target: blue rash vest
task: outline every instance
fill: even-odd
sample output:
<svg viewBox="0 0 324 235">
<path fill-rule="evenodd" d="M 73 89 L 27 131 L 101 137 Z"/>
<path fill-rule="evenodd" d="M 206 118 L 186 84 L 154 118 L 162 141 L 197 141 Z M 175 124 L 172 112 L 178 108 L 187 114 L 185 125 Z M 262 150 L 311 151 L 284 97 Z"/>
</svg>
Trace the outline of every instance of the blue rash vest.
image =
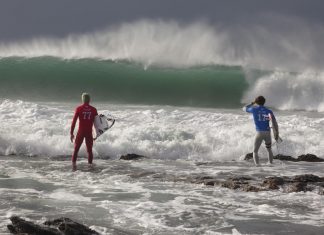
<svg viewBox="0 0 324 235">
<path fill-rule="evenodd" d="M 261 105 L 253 105 L 251 104 L 244 107 L 246 112 L 254 114 L 253 115 L 253 117 L 255 125 L 257 131 L 270 131 L 270 128 L 269 123 L 272 118 L 275 122 L 275 117 L 272 111 Z"/>
</svg>

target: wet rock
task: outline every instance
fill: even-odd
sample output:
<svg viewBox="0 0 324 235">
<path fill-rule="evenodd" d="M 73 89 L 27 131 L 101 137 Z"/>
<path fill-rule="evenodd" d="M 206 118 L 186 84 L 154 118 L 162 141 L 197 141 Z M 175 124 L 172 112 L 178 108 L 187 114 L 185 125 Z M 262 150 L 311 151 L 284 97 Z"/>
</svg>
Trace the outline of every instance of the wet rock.
<svg viewBox="0 0 324 235">
<path fill-rule="evenodd" d="M 314 162 L 324 162 L 324 159 L 322 159 L 313 154 L 303 154 L 305 155 L 301 155 L 297 157 L 297 161 L 301 161 Z"/>
<path fill-rule="evenodd" d="M 8 225 L 7 227 L 9 231 L 13 234 L 42 235 L 60 235 L 61 233 L 56 229 L 55 229 L 48 227 L 41 226 L 25 220 L 17 216 L 13 216 L 9 218 L 11 219 L 12 225 Z"/>
<path fill-rule="evenodd" d="M 250 186 L 248 181 L 252 180 L 252 178 L 244 176 L 239 176 L 235 177 L 232 177 L 228 179 L 221 183 L 220 182 L 221 187 L 223 187 L 231 189 L 240 189 L 244 190 L 244 191 L 248 189 L 249 187 Z"/>
<path fill-rule="evenodd" d="M 237 176 L 235 177 L 231 177 L 230 180 L 243 183 L 247 183 L 245 182 L 253 179 L 253 178 L 245 176 Z"/>
<path fill-rule="evenodd" d="M 68 218 L 63 217 L 58 219 L 46 221 L 43 225 L 39 225 L 29 221 L 27 221 L 17 216 L 12 216 L 10 219 L 13 224 L 7 226 L 8 230 L 13 234 L 36 235 L 99 235 L 99 233 L 93 230 L 82 224 L 76 222 Z"/>
<path fill-rule="evenodd" d="M 145 158 L 147 158 L 146 156 L 135 154 L 134 153 L 130 154 L 122 155 L 120 158 L 120 160 L 137 160 Z"/>
<path fill-rule="evenodd" d="M 249 153 L 245 155 L 244 160 L 248 160 L 253 159 L 253 153 Z"/>
<path fill-rule="evenodd" d="M 297 192 L 306 191 L 306 186 L 307 184 L 303 182 L 295 182 L 295 183 L 288 185 L 287 193 L 288 191 L 288 193 Z"/>
<path fill-rule="evenodd" d="M 307 174 L 303 175 L 300 175 L 288 177 L 288 176 L 279 177 L 275 176 L 272 176 L 264 178 L 253 178 L 246 176 L 239 176 L 231 177 L 220 180 L 219 177 L 206 175 L 200 175 L 192 177 L 186 176 L 174 176 L 174 182 L 184 182 L 198 184 L 203 184 L 207 186 L 217 186 L 226 188 L 234 190 L 239 190 L 247 192 L 253 192 L 279 190 L 290 193 L 292 192 L 311 191 L 315 191 L 322 195 L 324 190 L 324 177 L 320 177 L 315 175 Z"/>
<path fill-rule="evenodd" d="M 208 180 L 203 183 L 207 186 L 213 186 L 218 185 L 218 182 L 214 180 Z"/>
<path fill-rule="evenodd" d="M 215 186 L 213 185 L 217 184 L 217 179 L 216 181 L 215 177 L 210 176 L 206 175 L 208 176 L 195 176 L 188 179 L 188 176 L 181 176 L 176 177 L 174 181 L 177 182 L 179 182 L 179 179 L 184 182 L 186 182 L 188 181 L 195 184 L 202 184 L 210 186 Z"/>
<path fill-rule="evenodd" d="M 292 177 L 292 181 L 297 182 L 303 182 L 307 183 L 312 182 L 323 182 L 323 178 L 320 177 L 315 175 L 310 174 L 306 174 L 304 175 L 299 175 Z"/>
<path fill-rule="evenodd" d="M 275 156 L 274 155 L 274 159 L 285 161 L 291 161 L 296 162 L 300 161 L 315 162 L 324 162 L 324 159 L 319 158 L 315 155 L 313 154 L 306 154 L 298 156 L 297 159 L 290 156 L 282 155 L 283 154 L 279 154 Z"/>
<path fill-rule="evenodd" d="M 279 154 L 275 156 L 274 155 L 274 159 L 280 160 L 283 161 L 291 161 L 295 162 L 298 161 L 298 160 L 290 156 Z"/>
<path fill-rule="evenodd" d="M 267 178 L 263 181 L 262 186 L 266 188 L 272 190 L 276 190 L 280 188 L 278 187 L 284 184 L 284 179 L 280 177 L 270 177 L 268 178 Z"/>
<path fill-rule="evenodd" d="M 240 183 L 232 181 L 228 180 L 230 181 L 226 181 L 220 184 L 221 187 L 223 187 L 235 190 L 241 188 L 241 187 Z"/>
<path fill-rule="evenodd" d="M 76 222 L 68 218 L 62 217 L 61 218 L 53 220 L 49 220 L 44 223 L 44 225 L 51 226 L 56 226 L 61 233 L 68 235 L 99 235 L 99 233 L 82 224 Z"/>
<path fill-rule="evenodd" d="M 260 188 L 252 185 L 247 184 L 249 185 L 245 185 L 242 189 L 244 190 L 242 191 L 249 192 L 257 192 L 262 191 L 264 190 Z"/>
</svg>

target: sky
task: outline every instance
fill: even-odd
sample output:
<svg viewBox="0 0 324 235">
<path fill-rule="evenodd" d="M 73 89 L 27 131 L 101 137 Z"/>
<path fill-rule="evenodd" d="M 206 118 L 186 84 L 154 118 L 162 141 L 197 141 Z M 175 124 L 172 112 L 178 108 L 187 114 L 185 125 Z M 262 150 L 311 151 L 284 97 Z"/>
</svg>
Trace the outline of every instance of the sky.
<svg viewBox="0 0 324 235">
<path fill-rule="evenodd" d="M 100 30 L 105 28 L 123 23 L 128 23 L 143 19 L 154 20 L 171 20 L 183 23 L 192 23 L 196 21 L 205 21 L 212 25 L 214 24 L 223 27 L 247 27 L 252 24 L 256 23 L 271 27 L 271 25 L 281 25 L 278 21 L 272 22 L 275 19 L 294 19 L 308 25 L 324 25 L 324 0 L 0 0 L 0 42 L 5 42 L 16 41 L 44 36 L 49 37 L 64 37 L 70 34 L 79 34 Z"/>
</svg>

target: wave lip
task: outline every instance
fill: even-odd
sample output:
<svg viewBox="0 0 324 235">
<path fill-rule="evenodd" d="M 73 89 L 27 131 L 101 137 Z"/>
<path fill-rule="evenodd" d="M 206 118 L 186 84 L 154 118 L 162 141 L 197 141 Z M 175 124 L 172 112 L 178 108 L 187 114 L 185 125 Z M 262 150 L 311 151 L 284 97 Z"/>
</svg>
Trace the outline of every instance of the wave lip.
<svg viewBox="0 0 324 235">
<path fill-rule="evenodd" d="M 30 58 L 34 57 L 51 56 L 66 59 L 73 59 L 90 58 L 116 61 L 125 60 L 142 64 L 146 68 L 150 66 L 175 67 L 188 67 L 206 65 L 247 66 L 262 69 L 281 69 L 291 71 L 302 71 L 306 68 L 322 69 L 323 49 L 318 42 L 324 41 L 324 32 L 322 27 L 301 25 L 290 30 L 288 26 L 284 33 L 278 29 L 265 28 L 257 24 L 249 27 L 228 28 L 220 26 L 211 25 L 203 21 L 189 24 L 181 24 L 175 21 L 140 20 L 132 23 L 126 23 L 100 31 L 81 35 L 71 35 L 64 38 L 38 38 L 23 42 L 0 44 L 0 58 L 12 57 L 16 56 Z M 299 28 L 296 34 L 295 28 Z"/>
<path fill-rule="evenodd" d="M 181 25 L 176 22 L 152 21 L 143 21 L 127 24 L 123 24 L 117 28 L 102 31 L 83 35 L 71 35 L 66 38 L 62 39 L 41 38 L 21 43 L 4 44 L 0 46 L 0 57 L 25 57 L 30 58 L 34 57 L 51 56 L 66 59 L 71 59 L 92 58 L 104 60 L 122 60 L 135 61 L 142 64 L 146 67 L 153 65 L 172 67 L 184 67 L 200 65 L 233 64 L 240 64 L 232 54 L 231 51 L 227 52 L 223 49 L 226 48 L 227 35 L 223 33 L 215 31 L 211 26 L 202 23 L 198 23 L 187 25 Z"/>
</svg>

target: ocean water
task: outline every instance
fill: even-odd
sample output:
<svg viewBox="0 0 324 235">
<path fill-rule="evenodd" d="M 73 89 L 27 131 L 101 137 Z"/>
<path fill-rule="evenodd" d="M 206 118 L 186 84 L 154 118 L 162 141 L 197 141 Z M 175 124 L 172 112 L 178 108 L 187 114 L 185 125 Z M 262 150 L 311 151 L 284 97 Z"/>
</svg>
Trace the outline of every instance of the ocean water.
<svg viewBox="0 0 324 235">
<path fill-rule="evenodd" d="M 284 42 L 277 48 L 270 48 L 273 42 L 255 43 L 253 47 L 234 44 L 229 34 L 215 30 L 204 24 L 184 26 L 170 22 L 147 22 L 143 21 L 106 31 L 85 35 L 75 35 L 62 39 L 41 38 L 28 41 L 0 44 L 0 214 L 0 233 L 7 234 L 6 226 L 11 215 L 18 215 L 37 222 L 63 216 L 85 223 L 103 234 L 322 234 L 324 218 L 324 197 L 316 192 L 287 193 L 280 191 L 249 193 L 221 188 L 174 181 L 174 178 L 184 178 L 197 175 L 212 175 L 221 179 L 232 176 L 264 177 L 269 176 L 289 176 L 312 173 L 323 177 L 323 163 L 296 163 L 275 161 L 273 166 L 266 166 L 266 152 L 264 146 L 260 149 L 261 167 L 255 168 L 252 162 L 242 160 L 245 154 L 252 151 L 255 130 L 250 116 L 242 111 L 241 107 L 262 93 L 267 99 L 267 105 L 273 109 L 278 121 L 283 142 L 272 146 L 275 153 L 295 156 L 311 152 L 324 159 L 324 74 L 306 58 L 292 60 L 299 50 L 308 51 L 301 41 L 295 40 L 296 54 Z M 69 131 L 74 109 L 80 102 L 80 94 L 85 91 L 92 94 L 92 103 L 100 113 L 113 116 L 117 120 L 114 126 L 94 143 L 94 167 L 89 167 L 86 162 L 86 152 L 84 146 L 80 150 L 77 171 L 72 171 L 70 160 L 74 145 L 69 140 Z M 120 155 L 134 153 L 145 155 L 147 159 L 131 162 L 119 160 Z M 262 45 L 264 50 L 256 50 Z"/>
</svg>

